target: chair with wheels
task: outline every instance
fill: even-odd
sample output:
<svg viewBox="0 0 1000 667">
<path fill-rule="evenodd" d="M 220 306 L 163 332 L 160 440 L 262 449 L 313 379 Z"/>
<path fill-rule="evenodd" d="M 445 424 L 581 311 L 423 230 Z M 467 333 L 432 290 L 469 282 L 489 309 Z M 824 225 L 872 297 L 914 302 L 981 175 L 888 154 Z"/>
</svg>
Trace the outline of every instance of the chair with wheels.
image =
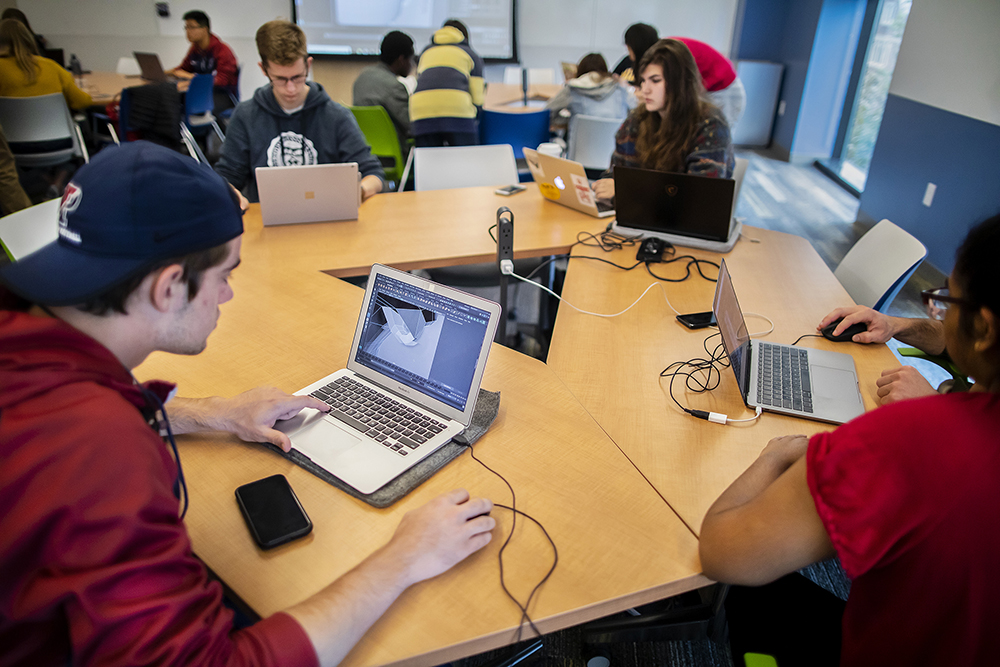
<svg viewBox="0 0 1000 667">
<path fill-rule="evenodd" d="M 0 245 L 9 261 L 15 261 L 37 250 L 58 238 L 58 222 L 60 199 L 53 199 L 0 218 Z"/>
<path fill-rule="evenodd" d="M 926 247 L 913 236 L 887 219 L 883 219 L 865 234 L 848 252 L 835 271 L 835 275 L 856 303 L 884 312 L 905 283 L 916 270 L 926 255 Z"/>
<path fill-rule="evenodd" d="M 567 155 L 568 159 L 581 163 L 588 172 L 597 172 L 595 177 L 608 168 L 615 148 L 615 135 L 625 119 L 613 119 L 577 114 L 570 118 L 568 129 L 569 142 Z"/>
<path fill-rule="evenodd" d="M 509 144 L 513 149 L 515 159 L 523 159 L 523 147 L 535 148 L 549 139 L 550 112 L 547 108 L 538 111 L 521 113 L 513 113 L 487 110 L 483 111 L 480 120 L 480 143 L 484 145 L 495 144 Z"/>
<path fill-rule="evenodd" d="M 61 92 L 47 95 L 18 98 L 0 97 L 0 121 L 17 164 L 23 167 L 48 167 L 63 164 L 78 156 L 89 162 L 89 155 L 80 129 L 74 121 Z"/>
<path fill-rule="evenodd" d="M 400 183 L 401 190 L 401 177 L 404 167 L 404 159 L 397 132 L 386 110 L 380 106 L 353 106 L 349 107 L 368 143 L 371 148 L 372 154 L 379 158 L 388 180 Z"/>
</svg>

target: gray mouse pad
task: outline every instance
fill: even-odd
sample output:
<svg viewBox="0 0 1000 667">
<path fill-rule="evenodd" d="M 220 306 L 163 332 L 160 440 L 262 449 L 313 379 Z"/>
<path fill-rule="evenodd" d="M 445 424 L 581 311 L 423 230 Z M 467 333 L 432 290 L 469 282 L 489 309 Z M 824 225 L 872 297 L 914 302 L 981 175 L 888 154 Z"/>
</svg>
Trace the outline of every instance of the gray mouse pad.
<svg viewBox="0 0 1000 667">
<path fill-rule="evenodd" d="M 500 402 L 500 392 L 491 392 L 481 388 L 470 426 L 465 431 L 383 487 L 370 494 L 362 494 L 297 451 L 285 452 L 279 447 L 269 443 L 262 443 L 271 450 L 301 467 L 340 490 L 377 508 L 388 507 L 420 485 L 448 463 L 460 455 L 470 444 L 474 444 L 491 426 L 498 414 Z"/>
</svg>

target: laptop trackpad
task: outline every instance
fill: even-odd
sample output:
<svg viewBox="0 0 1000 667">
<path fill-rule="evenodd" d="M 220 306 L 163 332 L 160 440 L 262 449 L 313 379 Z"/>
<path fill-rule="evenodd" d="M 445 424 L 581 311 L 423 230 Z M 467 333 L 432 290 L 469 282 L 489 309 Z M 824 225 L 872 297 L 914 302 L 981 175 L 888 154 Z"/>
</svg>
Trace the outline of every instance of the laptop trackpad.
<svg viewBox="0 0 1000 667">
<path fill-rule="evenodd" d="M 820 398 L 844 400 L 857 394 L 857 385 L 854 372 L 816 365 L 811 365 L 812 391 L 814 399 Z"/>
<path fill-rule="evenodd" d="M 336 470 L 335 462 L 337 458 L 360 443 L 361 439 L 336 425 L 326 418 L 321 418 L 303 427 L 292 436 L 293 447 L 307 456 L 315 463 L 328 471 Z"/>
</svg>

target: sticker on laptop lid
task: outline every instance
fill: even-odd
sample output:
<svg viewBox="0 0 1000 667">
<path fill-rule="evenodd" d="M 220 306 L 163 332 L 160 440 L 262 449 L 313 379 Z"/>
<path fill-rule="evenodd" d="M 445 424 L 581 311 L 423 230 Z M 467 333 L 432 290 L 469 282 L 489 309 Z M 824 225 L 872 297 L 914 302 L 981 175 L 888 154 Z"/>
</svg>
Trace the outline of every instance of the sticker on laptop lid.
<svg viewBox="0 0 1000 667">
<path fill-rule="evenodd" d="M 577 174 L 571 174 L 571 178 L 575 188 L 582 188 L 589 189 L 589 184 L 588 179 L 584 177 Z"/>
<path fill-rule="evenodd" d="M 552 200 L 558 200 L 560 197 L 560 192 L 558 188 L 551 184 L 543 182 L 539 182 L 538 185 L 541 194 L 545 197 Z"/>
</svg>

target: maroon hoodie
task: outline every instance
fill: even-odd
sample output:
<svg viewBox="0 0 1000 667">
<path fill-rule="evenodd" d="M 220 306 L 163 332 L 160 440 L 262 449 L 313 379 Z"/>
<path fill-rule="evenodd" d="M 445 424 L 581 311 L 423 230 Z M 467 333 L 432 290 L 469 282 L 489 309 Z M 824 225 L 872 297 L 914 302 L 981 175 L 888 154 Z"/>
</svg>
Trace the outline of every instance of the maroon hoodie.
<svg viewBox="0 0 1000 667">
<path fill-rule="evenodd" d="M 186 665 L 317 664 L 316 654 L 302 628 L 287 614 L 277 614 L 245 630 L 232 632 L 232 613 L 221 604 L 221 586 L 209 582 L 204 566 L 194 557 L 173 490 L 177 469 L 167 447 L 142 414 L 148 410 L 142 389 L 108 349 L 60 320 L 0 309 L 0 665 L 81 665 L 130 664 Z M 165 401 L 170 385 L 151 382 L 147 387 Z"/>
</svg>

